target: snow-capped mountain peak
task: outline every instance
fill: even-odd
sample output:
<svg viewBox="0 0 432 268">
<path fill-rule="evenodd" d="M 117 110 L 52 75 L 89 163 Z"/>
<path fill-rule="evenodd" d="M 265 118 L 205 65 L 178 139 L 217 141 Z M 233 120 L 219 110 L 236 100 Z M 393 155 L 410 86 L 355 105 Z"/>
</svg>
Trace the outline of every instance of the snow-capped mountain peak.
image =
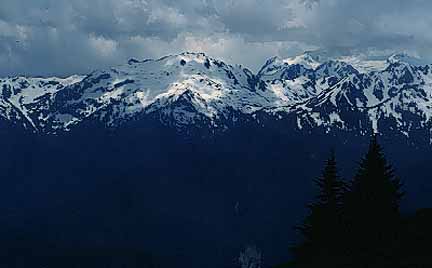
<svg viewBox="0 0 432 268">
<path fill-rule="evenodd" d="M 428 64 L 428 63 L 417 57 L 411 56 L 409 54 L 405 53 L 398 53 L 391 55 L 387 60 L 387 62 L 390 64 L 403 63 L 408 64 L 414 66 L 424 66 Z"/>
<path fill-rule="evenodd" d="M 305 53 L 295 57 L 284 59 L 283 62 L 289 65 L 294 65 L 298 64 L 310 69 L 315 69 L 322 64 L 321 58 L 319 54 L 314 53 L 310 52 Z"/>
<path fill-rule="evenodd" d="M 212 125 L 226 115 L 227 111 L 233 110 L 242 113 L 250 113 L 263 107 L 267 107 L 273 96 L 267 96 L 265 89 L 257 90 L 257 78 L 248 70 L 240 66 L 232 66 L 218 60 L 209 57 L 202 53 L 184 53 L 176 55 L 171 55 L 155 60 L 147 60 L 141 61 L 133 59 L 126 64 L 103 70 L 95 71 L 79 82 L 54 95 L 52 106 L 56 108 L 48 120 L 52 129 L 69 129 L 87 120 L 98 120 L 110 127 L 114 127 L 124 122 L 148 113 L 165 112 L 167 107 L 178 105 L 180 99 L 183 106 L 209 119 Z M 188 123 L 194 123 L 192 113 L 188 113 L 191 119 Z M 186 117 L 181 122 L 188 122 Z"/>
<path fill-rule="evenodd" d="M 74 75 L 66 78 L 58 78 L 54 77 L 48 78 L 9 77 L 11 78 L 0 79 L 0 87 L 1 91 L 0 98 L 0 117 L 13 123 L 20 122 L 24 127 L 35 130 L 39 129 L 38 119 L 43 117 L 46 115 L 41 111 L 47 108 L 46 104 L 56 93 L 73 84 L 78 83 L 83 80 L 83 76 Z"/>
<path fill-rule="evenodd" d="M 424 66 L 429 63 L 415 56 L 410 55 L 407 53 L 396 53 L 389 55 L 372 56 L 364 53 L 354 54 L 350 54 L 332 55 L 331 53 L 321 50 L 316 51 L 308 51 L 302 54 L 284 59 L 277 57 L 272 58 L 266 63 L 265 67 L 267 66 L 274 69 L 275 66 L 292 65 L 301 65 L 306 68 L 314 70 L 327 62 L 332 61 L 343 62 L 350 65 L 359 71 L 365 73 L 373 71 L 381 71 L 387 68 L 389 65 L 399 63 L 405 63 L 414 66 Z"/>
</svg>

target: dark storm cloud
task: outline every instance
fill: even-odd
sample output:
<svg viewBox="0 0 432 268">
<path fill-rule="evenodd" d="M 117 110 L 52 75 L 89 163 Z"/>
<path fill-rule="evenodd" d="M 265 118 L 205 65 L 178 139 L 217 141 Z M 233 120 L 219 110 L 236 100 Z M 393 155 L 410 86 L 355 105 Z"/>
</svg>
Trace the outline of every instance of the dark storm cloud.
<svg viewBox="0 0 432 268">
<path fill-rule="evenodd" d="M 428 13 L 432 6 L 432 1 L 420 0 L 366 0 L 362 1 L 344 0 L 146 0 L 2 0 L 0 7 L 0 75 L 66 75 L 74 73 L 85 73 L 93 69 L 123 63 L 130 57 L 151 58 L 183 51 L 202 51 L 230 62 L 242 63 L 256 70 L 269 56 L 289 56 L 307 49 L 320 48 L 335 52 L 346 51 L 406 51 L 431 59 L 432 33 L 428 30 L 432 25 L 432 18 Z"/>
<path fill-rule="evenodd" d="M 310 21 L 307 24 L 310 31 L 316 37 L 310 39 L 325 48 L 340 47 L 350 47 L 358 49 L 374 48 L 381 49 L 410 49 L 416 46 L 421 46 L 431 41 L 431 37 L 427 29 L 432 25 L 432 21 L 431 17 L 427 15 L 432 6 L 432 1 L 416 0 L 412 1 L 396 0 L 364 1 L 340 0 L 322 0 L 314 7 L 309 16 Z"/>
</svg>

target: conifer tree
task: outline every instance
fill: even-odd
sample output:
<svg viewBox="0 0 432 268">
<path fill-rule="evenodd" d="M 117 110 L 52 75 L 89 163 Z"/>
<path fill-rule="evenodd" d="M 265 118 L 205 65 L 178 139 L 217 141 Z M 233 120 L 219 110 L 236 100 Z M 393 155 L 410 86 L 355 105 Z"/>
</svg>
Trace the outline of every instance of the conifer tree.
<svg viewBox="0 0 432 268">
<path fill-rule="evenodd" d="M 395 176 L 393 168 L 387 162 L 385 158 L 381 147 L 378 143 L 376 135 L 371 140 L 368 152 L 365 157 L 361 160 L 358 171 L 353 180 L 346 195 L 344 210 L 345 235 L 343 235 L 347 251 L 342 254 L 350 257 L 351 263 L 350 267 L 389 267 L 397 264 L 397 252 L 399 244 L 398 237 L 401 219 L 399 211 L 400 201 L 403 194 L 401 190 L 401 181 Z"/>
<path fill-rule="evenodd" d="M 304 238 L 303 243 L 293 249 L 296 261 L 298 267 L 314 267 L 326 265 L 331 265 L 336 268 L 335 262 L 338 262 L 338 257 L 340 254 L 340 245 L 339 241 L 340 234 L 341 212 L 344 184 L 340 179 L 337 172 L 337 167 L 334 152 L 327 161 L 321 176 L 314 181 L 320 190 L 316 202 L 308 206 L 310 211 L 302 226 L 297 228 L 301 233 Z"/>
</svg>

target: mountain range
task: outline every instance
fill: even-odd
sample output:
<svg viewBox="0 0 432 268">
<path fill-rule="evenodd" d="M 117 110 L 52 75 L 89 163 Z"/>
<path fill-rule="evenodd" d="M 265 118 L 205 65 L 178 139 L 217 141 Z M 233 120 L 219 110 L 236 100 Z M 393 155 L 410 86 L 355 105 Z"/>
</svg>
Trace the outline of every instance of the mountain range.
<svg viewBox="0 0 432 268">
<path fill-rule="evenodd" d="M 298 131 L 320 131 L 324 133 L 348 132 L 363 135 L 370 133 L 390 133 L 408 138 L 418 132 L 424 133 L 425 140 L 430 141 L 432 109 L 432 65 L 425 64 L 419 59 L 403 54 L 396 54 L 382 60 L 367 60 L 356 57 L 331 57 L 321 52 L 306 52 L 301 55 L 286 59 L 276 57 L 269 59 L 256 74 L 241 65 L 230 65 L 201 53 L 186 53 L 168 56 L 155 60 L 129 60 L 126 64 L 92 72 L 86 76 L 76 75 L 66 78 L 45 78 L 13 77 L 0 79 L 0 122 L 5 125 L 17 127 L 25 131 L 44 134 L 57 134 L 71 131 L 91 122 L 108 129 L 117 129 L 128 123 L 152 118 L 179 131 L 186 131 L 193 127 L 207 130 L 211 133 L 224 131 L 235 128 L 245 122 L 261 127 L 271 124 L 281 124 L 285 127 Z"/>
<path fill-rule="evenodd" d="M 199 53 L 184 53 L 153 60 L 130 60 L 123 65 L 65 78 L 15 77 L 0 78 L 0 168 L 3 172 L 0 187 L 0 233 L 5 248 L 27 246 L 31 253 L 45 245 L 48 253 L 54 248 L 134 248 L 143 249 L 170 262 L 166 267 L 239 267 L 233 261 L 248 245 L 256 245 L 269 265 L 281 263 L 288 258 L 288 248 L 296 238 L 294 228 L 304 216 L 306 203 L 313 198 L 312 179 L 319 175 L 320 169 L 330 150 L 335 149 L 341 177 L 350 179 L 360 158 L 367 149 L 370 134 L 378 133 L 391 163 L 395 163 L 397 175 L 403 179 L 408 194 L 404 208 L 430 206 L 430 176 L 432 104 L 432 66 L 403 53 L 381 58 L 366 58 L 359 56 L 335 57 L 321 51 L 314 51 L 286 59 L 272 57 L 255 73 L 240 65 L 231 65 Z M 16 259 L 24 259 L 19 251 Z"/>
</svg>

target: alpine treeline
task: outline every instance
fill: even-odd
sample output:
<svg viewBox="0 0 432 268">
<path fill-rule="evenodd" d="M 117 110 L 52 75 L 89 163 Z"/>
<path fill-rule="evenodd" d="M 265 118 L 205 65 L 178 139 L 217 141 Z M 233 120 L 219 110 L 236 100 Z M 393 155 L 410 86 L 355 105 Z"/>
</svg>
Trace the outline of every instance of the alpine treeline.
<svg viewBox="0 0 432 268">
<path fill-rule="evenodd" d="M 300 227 L 295 227 L 303 236 L 302 242 L 292 248 L 294 259 L 294 267 L 300 268 L 319 267 L 347 268 L 382 267 L 396 268 L 409 267 L 432 267 L 432 256 L 427 249 L 432 237 L 432 212 L 426 209 L 420 210 L 413 216 L 403 216 L 400 210 L 400 202 L 404 195 L 401 182 L 395 175 L 394 170 L 386 160 L 382 149 L 375 135 L 371 141 L 368 151 L 359 164 L 358 171 L 350 182 L 343 181 L 338 175 L 335 153 L 331 154 L 321 175 L 315 182 L 319 189 L 318 195 L 315 202 L 308 206 L 310 212 Z"/>
</svg>

